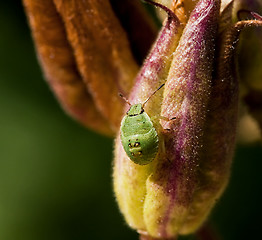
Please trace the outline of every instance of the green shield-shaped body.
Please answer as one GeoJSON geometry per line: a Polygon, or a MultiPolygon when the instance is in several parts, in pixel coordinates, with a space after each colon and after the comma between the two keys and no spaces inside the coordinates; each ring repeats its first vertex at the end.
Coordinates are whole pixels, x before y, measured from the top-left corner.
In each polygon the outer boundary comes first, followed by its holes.
{"type": "Polygon", "coordinates": [[[159,141],[157,133],[150,118],[144,111],[141,104],[134,104],[127,113],[127,114],[123,119],[121,123],[121,127],[120,131],[122,144],[125,151],[129,158],[134,162],[138,164],[143,165],[147,164],[154,160],[158,151],[158,147],[159,141]]]}

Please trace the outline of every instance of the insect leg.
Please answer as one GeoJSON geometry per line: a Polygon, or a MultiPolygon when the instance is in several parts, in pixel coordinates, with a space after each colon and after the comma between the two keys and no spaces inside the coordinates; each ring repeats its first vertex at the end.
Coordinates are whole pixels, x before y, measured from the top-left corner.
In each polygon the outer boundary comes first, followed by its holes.
{"type": "Polygon", "coordinates": [[[169,118],[162,116],[160,116],[159,119],[166,121],[171,121],[176,119],[176,117],[169,118]]]}

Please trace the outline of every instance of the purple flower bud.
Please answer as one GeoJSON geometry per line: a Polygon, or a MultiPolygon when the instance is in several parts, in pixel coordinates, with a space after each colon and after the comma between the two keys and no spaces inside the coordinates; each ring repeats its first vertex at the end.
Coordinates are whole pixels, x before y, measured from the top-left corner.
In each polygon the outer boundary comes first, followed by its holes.
{"type": "Polygon", "coordinates": [[[235,143],[238,111],[238,82],[235,71],[234,52],[240,31],[246,26],[261,25],[262,21],[232,23],[232,2],[220,15],[220,0],[200,0],[191,13],[185,27],[178,23],[177,18],[170,15],[140,73],[137,78],[129,99],[131,104],[142,103],[160,84],[165,83],[164,91],[160,91],[145,105],[145,110],[151,118],[158,133],[159,141],[159,151],[157,157],[148,165],[137,165],[130,160],[124,151],[119,138],[116,139],[114,171],[114,187],[119,206],[128,224],[142,234],[161,239],[173,238],[180,234],[189,234],[194,232],[203,224],[216,202],[224,191],[228,181],[235,143]]]}

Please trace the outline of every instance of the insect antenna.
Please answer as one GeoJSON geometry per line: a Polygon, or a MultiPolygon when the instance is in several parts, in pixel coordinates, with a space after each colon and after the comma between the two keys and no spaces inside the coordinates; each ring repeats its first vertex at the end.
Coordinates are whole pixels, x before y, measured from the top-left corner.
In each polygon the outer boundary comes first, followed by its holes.
{"type": "Polygon", "coordinates": [[[120,93],[119,92],[119,96],[130,106],[132,106],[132,105],[127,98],[120,93]]]}
{"type": "Polygon", "coordinates": [[[148,97],[142,105],[143,109],[145,105],[152,96],[166,84],[163,84],[161,85],[148,97]]]}

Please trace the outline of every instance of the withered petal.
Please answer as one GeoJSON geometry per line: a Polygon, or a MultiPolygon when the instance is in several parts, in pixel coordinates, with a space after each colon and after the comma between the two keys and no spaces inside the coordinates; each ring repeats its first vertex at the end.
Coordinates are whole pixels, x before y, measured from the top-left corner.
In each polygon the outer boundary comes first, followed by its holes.
{"type": "Polygon", "coordinates": [[[88,0],[84,1],[70,0],[65,1],[61,0],[54,0],[56,8],[63,20],[68,39],[74,53],[76,63],[84,82],[93,98],[97,107],[102,114],[109,122],[115,130],[119,126],[124,103],[117,94],[120,92],[126,95],[132,86],[133,80],[138,70],[138,67],[131,53],[129,44],[125,33],[119,23],[113,12],[110,4],[108,0],[88,0]]]}
{"type": "Polygon", "coordinates": [[[23,0],[26,12],[28,17],[32,32],[38,57],[43,69],[46,78],[51,87],[64,109],[74,118],[84,125],[106,135],[112,135],[113,132],[110,126],[103,116],[97,110],[93,100],[82,81],[75,62],[71,47],[68,42],[62,21],[55,8],[55,6],[52,0],[47,0],[43,1],[39,0],[23,0]]]}

